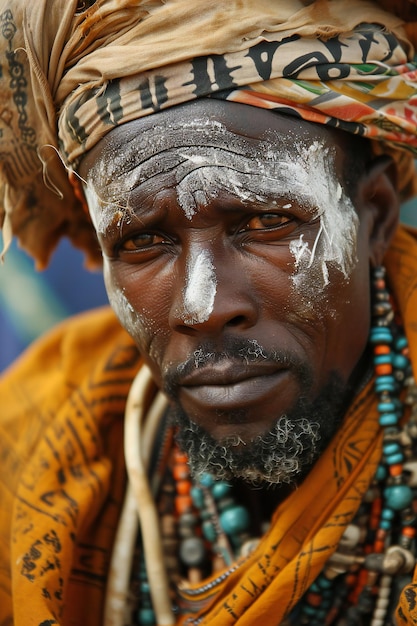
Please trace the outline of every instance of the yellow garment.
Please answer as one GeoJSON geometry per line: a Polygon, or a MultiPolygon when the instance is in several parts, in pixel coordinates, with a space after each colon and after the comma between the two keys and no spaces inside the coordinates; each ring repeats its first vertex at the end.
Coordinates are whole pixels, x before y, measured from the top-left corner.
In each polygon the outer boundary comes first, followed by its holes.
{"type": "MultiPolygon", "coordinates": [[[[79,317],[63,325],[39,343],[9,371],[0,384],[1,407],[0,442],[0,623],[21,626],[71,625],[98,626],[102,624],[107,570],[125,486],[125,474],[122,448],[123,412],[128,389],[140,364],[136,348],[108,310],[79,317]]],[[[373,475],[381,453],[381,437],[374,393],[369,385],[353,402],[344,425],[304,482],[276,511],[272,527],[254,554],[217,588],[220,595],[209,599],[208,612],[201,624],[213,626],[229,624],[275,626],[304,593],[336,546],[345,526],[353,516],[373,475]]],[[[417,237],[400,228],[386,260],[391,284],[403,318],[410,345],[412,363],[417,364],[417,328],[415,324],[417,305],[417,237]]],[[[399,622],[402,626],[413,624],[410,595],[403,594],[401,609],[406,617],[399,622]]]]}
{"type": "MultiPolygon", "coordinates": [[[[417,153],[417,67],[414,61],[417,15],[410,10],[414,1],[330,0],[228,0],[226,8],[224,0],[55,0],[0,0],[0,127],[0,221],[6,246],[14,233],[40,266],[45,265],[55,244],[64,233],[87,251],[91,258],[100,259],[93,229],[77,198],[62,161],[75,170],[81,156],[115,126],[174,105],[205,96],[239,98],[242,87],[265,93],[278,108],[376,139],[383,151],[393,149],[400,166],[400,188],[404,195],[416,192],[412,155],[417,153]]],[[[254,99],[250,103],[261,107],[266,102],[254,99]]]]}

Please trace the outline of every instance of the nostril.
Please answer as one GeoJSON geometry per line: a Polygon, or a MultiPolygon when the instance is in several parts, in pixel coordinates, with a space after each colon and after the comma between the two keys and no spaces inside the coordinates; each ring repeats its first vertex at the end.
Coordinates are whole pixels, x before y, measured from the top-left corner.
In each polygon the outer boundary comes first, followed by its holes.
{"type": "Polygon", "coordinates": [[[237,315],[239,316],[236,316],[226,322],[226,326],[233,327],[239,326],[244,324],[246,319],[245,316],[241,315],[237,315]]]}

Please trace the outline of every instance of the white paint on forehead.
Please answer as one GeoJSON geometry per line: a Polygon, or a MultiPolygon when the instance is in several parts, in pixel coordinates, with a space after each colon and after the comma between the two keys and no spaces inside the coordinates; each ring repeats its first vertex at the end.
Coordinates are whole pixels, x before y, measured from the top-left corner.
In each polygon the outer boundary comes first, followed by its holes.
{"type": "Polygon", "coordinates": [[[191,325],[194,324],[202,323],[208,320],[213,310],[217,287],[217,280],[214,267],[211,256],[208,250],[197,250],[192,248],[190,252],[190,256],[187,261],[186,274],[186,284],[183,295],[184,309],[184,323],[191,325]]]}
{"type": "Polygon", "coordinates": [[[132,216],[126,207],[118,206],[111,202],[107,202],[100,198],[92,184],[89,183],[83,187],[91,219],[97,233],[102,235],[106,233],[111,226],[121,229],[122,225],[130,223],[132,216]]]}

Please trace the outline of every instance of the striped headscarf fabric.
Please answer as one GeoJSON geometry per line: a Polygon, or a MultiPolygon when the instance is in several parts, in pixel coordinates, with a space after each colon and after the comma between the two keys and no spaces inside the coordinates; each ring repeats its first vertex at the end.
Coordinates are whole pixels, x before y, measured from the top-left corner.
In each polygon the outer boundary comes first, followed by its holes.
{"type": "Polygon", "coordinates": [[[6,246],[13,233],[43,267],[58,239],[65,233],[94,260],[100,258],[92,227],[69,180],[83,155],[115,126],[199,97],[219,97],[295,114],[311,121],[327,124],[375,139],[376,151],[392,152],[398,161],[403,198],[415,192],[413,158],[417,152],[416,115],[417,86],[413,44],[416,37],[417,9],[414,2],[347,0],[230,0],[226,6],[219,0],[207,1],[169,0],[57,0],[53,1],[0,0],[0,60],[3,70],[0,80],[1,105],[0,126],[0,214],[6,246]]]}

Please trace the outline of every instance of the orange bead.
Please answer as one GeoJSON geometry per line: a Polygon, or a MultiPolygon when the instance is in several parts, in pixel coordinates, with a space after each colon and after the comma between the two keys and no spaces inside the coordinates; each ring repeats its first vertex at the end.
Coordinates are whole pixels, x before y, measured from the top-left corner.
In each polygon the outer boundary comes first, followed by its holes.
{"type": "Polygon", "coordinates": [[[392,373],[392,365],[388,363],[386,364],[380,364],[375,367],[375,373],[378,375],[388,375],[392,373]]]}
{"type": "Polygon", "coordinates": [[[374,354],[378,355],[389,354],[390,352],[391,351],[389,346],[385,345],[376,345],[374,349],[374,354]]]}
{"type": "Polygon", "coordinates": [[[180,495],[175,498],[175,506],[176,512],[179,516],[180,515],[192,509],[192,498],[188,495],[180,495]]]}
{"type": "Polygon", "coordinates": [[[369,525],[372,530],[376,530],[378,528],[379,524],[380,517],[382,509],[382,502],[381,498],[376,498],[373,502],[371,512],[369,525]]]}
{"type": "Polygon", "coordinates": [[[377,540],[376,539],[374,546],[374,552],[379,554],[384,553],[385,549],[385,542],[377,540]]]}
{"type": "Polygon", "coordinates": [[[346,579],[345,579],[347,587],[353,587],[356,583],[357,579],[357,575],[352,573],[350,575],[349,572],[346,576],[346,579]]]}
{"type": "Polygon", "coordinates": [[[182,464],[178,464],[173,466],[173,475],[175,480],[177,481],[184,480],[188,478],[189,478],[189,469],[187,465],[182,464]]]}
{"type": "Polygon", "coordinates": [[[387,534],[385,530],[381,528],[380,527],[377,531],[376,536],[377,539],[383,541],[385,541],[386,537],[387,534]]]}
{"type": "Polygon", "coordinates": [[[389,467],[389,472],[391,476],[398,476],[402,474],[403,470],[403,465],[401,464],[395,464],[390,466],[389,467]]]}
{"type": "Polygon", "coordinates": [[[416,529],[412,527],[407,526],[402,529],[402,534],[406,537],[410,538],[414,538],[416,535],[416,529]]]}
{"type": "Polygon", "coordinates": [[[322,602],[322,598],[320,594],[311,592],[307,596],[307,602],[312,606],[316,607],[320,606],[321,602],[322,602]]]}
{"type": "Polygon", "coordinates": [[[188,458],[187,454],[179,450],[176,450],[174,454],[175,462],[179,464],[187,464],[188,460],[188,458]]]}
{"type": "Polygon", "coordinates": [[[376,279],[374,284],[375,286],[378,290],[384,290],[386,287],[385,280],[383,279],[376,279]]]}
{"type": "Polygon", "coordinates": [[[191,482],[188,480],[179,480],[176,484],[176,488],[178,495],[187,495],[190,493],[191,487],[191,482]]]}

